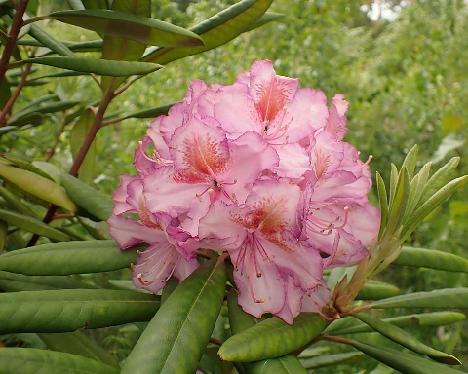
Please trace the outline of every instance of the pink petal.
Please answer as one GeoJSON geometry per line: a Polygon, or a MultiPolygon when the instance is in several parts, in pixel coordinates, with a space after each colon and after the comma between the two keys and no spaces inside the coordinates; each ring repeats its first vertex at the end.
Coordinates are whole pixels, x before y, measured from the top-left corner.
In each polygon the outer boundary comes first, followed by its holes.
{"type": "Polygon", "coordinates": [[[328,288],[325,283],[320,283],[316,288],[304,295],[302,299],[302,303],[301,312],[305,312],[320,313],[321,309],[327,305],[330,300],[331,296],[330,290],[328,288]]]}
{"type": "Polygon", "coordinates": [[[135,210],[135,206],[127,202],[128,194],[127,188],[130,183],[135,180],[138,180],[139,178],[134,176],[130,176],[122,175],[120,177],[120,181],[119,185],[114,192],[112,196],[113,202],[114,200],[113,214],[117,215],[133,210],[135,210]]]}
{"type": "Polygon", "coordinates": [[[326,127],[327,131],[339,140],[343,139],[347,131],[346,126],[346,119],[345,114],[348,108],[348,103],[344,99],[344,95],[338,94],[333,97],[331,109],[330,107],[329,111],[329,115],[326,127]]]}
{"type": "Polygon", "coordinates": [[[294,283],[293,278],[288,276],[286,284],[286,297],[284,305],[282,309],[274,315],[286,321],[287,323],[292,324],[294,319],[301,311],[301,301],[305,292],[300,288],[295,286],[294,283]]]}
{"type": "Polygon", "coordinates": [[[196,258],[186,259],[181,256],[180,255],[176,263],[175,268],[174,275],[179,281],[180,282],[187,278],[199,265],[199,264],[196,258]]]}
{"type": "Polygon", "coordinates": [[[292,143],[290,144],[278,145],[274,147],[279,156],[280,161],[279,166],[275,168],[277,175],[281,177],[294,178],[300,178],[310,169],[310,165],[309,156],[306,151],[303,147],[296,143],[292,143]]]}
{"type": "Polygon", "coordinates": [[[108,219],[109,231],[112,238],[118,243],[120,247],[124,249],[139,243],[157,243],[166,240],[164,232],[155,228],[151,228],[144,226],[138,222],[128,218],[113,215],[108,219]]]}
{"type": "Polygon", "coordinates": [[[321,131],[315,135],[315,140],[310,153],[310,162],[316,179],[331,177],[334,171],[341,167],[340,166],[344,157],[343,143],[337,140],[329,133],[325,131],[321,131]]]}

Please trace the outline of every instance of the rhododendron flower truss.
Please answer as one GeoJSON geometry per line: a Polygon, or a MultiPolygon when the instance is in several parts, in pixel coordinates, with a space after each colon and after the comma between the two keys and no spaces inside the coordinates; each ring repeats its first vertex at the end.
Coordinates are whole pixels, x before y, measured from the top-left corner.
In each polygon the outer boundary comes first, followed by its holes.
{"type": "Polygon", "coordinates": [[[298,79],[277,75],[270,61],[256,61],[249,72],[241,73],[234,84],[226,86],[207,84],[201,81],[192,82],[183,100],[172,107],[167,115],[156,118],[136,148],[135,165],[138,175],[134,177],[122,177],[121,184],[114,194],[115,205],[114,214],[109,221],[112,236],[124,249],[141,241],[150,245],[138,258],[134,273],[136,285],[156,293],[172,275],[183,280],[197,265],[197,248],[228,253],[234,268],[234,278],[239,295],[238,301],[245,311],[257,317],[269,312],[291,323],[300,312],[320,312],[330,301],[330,292],[323,277],[323,270],[328,267],[354,265],[365,257],[376,236],[379,226],[379,212],[367,202],[371,181],[368,162],[361,161],[357,149],[342,140],[346,132],[346,112],[349,106],[342,95],[336,94],[328,107],[326,95],[317,89],[300,88],[298,79]]]}

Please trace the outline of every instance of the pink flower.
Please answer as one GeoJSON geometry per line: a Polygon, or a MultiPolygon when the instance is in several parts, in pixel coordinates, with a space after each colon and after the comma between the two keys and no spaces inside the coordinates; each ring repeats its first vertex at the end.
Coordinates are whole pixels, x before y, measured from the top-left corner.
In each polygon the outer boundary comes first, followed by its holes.
{"type": "MultiPolygon", "coordinates": [[[[190,246],[187,242],[188,237],[180,237],[176,229],[167,224],[167,220],[162,219],[158,221],[146,208],[143,197],[142,181],[139,177],[122,176],[120,184],[113,196],[115,202],[113,214],[108,221],[110,234],[121,247],[125,249],[140,243],[150,244],[147,249],[141,252],[133,269],[133,279],[136,287],[146,289],[154,293],[158,292],[172,275],[181,281],[193,272],[198,265],[194,252],[189,251],[190,246]],[[138,215],[139,220],[134,220],[125,216],[126,213],[138,215]],[[184,249],[179,245],[182,241],[184,249]]],[[[198,245],[192,240],[191,247],[193,251],[198,245]]]]}

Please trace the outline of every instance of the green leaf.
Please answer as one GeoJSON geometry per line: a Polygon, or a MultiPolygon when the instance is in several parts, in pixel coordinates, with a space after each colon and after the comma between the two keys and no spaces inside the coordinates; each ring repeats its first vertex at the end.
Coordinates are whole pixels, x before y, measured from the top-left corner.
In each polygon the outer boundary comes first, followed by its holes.
{"type": "Polygon", "coordinates": [[[0,333],[37,332],[70,332],[80,328],[96,328],[117,325],[132,322],[149,320],[159,308],[159,301],[155,296],[133,291],[94,289],[68,289],[64,290],[29,291],[6,293],[0,293],[0,333]]]}
{"type": "Polygon", "coordinates": [[[291,353],[311,342],[315,338],[324,330],[328,323],[317,314],[313,313],[301,313],[294,321],[292,325],[277,317],[269,318],[261,321],[255,325],[227,339],[221,347],[218,353],[220,357],[227,361],[233,361],[248,362],[281,356],[291,353]]]}
{"type": "Polygon", "coordinates": [[[446,289],[441,289],[425,292],[419,292],[402,295],[376,301],[371,304],[372,308],[382,309],[395,308],[468,308],[468,288],[448,288],[446,289]]]}
{"type": "Polygon", "coordinates": [[[167,281],[162,291],[161,298],[161,304],[162,306],[165,302],[174,291],[176,288],[178,284],[177,280],[175,278],[171,278],[171,279],[167,281]]]}
{"type": "Polygon", "coordinates": [[[403,247],[400,256],[392,264],[407,266],[420,267],[455,272],[463,272],[468,273],[468,260],[448,252],[423,248],[418,248],[405,246],[403,247]]]}
{"type": "Polygon", "coordinates": [[[122,374],[133,373],[145,374],[150,373],[190,373],[195,372],[199,361],[208,343],[221,307],[226,279],[225,265],[219,258],[210,260],[202,265],[178,286],[161,307],[158,313],[149,323],[122,368],[122,374]]]}
{"type": "Polygon", "coordinates": [[[94,288],[85,283],[73,278],[65,276],[30,276],[2,271],[0,271],[0,289],[7,292],[32,291],[50,289],[61,289],[84,288],[94,288]]]}
{"type": "Polygon", "coordinates": [[[258,321],[252,316],[244,312],[239,305],[237,299],[238,299],[238,295],[235,289],[231,289],[228,294],[227,300],[228,310],[228,314],[230,326],[231,331],[233,335],[237,334],[255,325],[258,321]]]}
{"type": "Polygon", "coordinates": [[[68,236],[59,230],[52,227],[35,218],[18,213],[10,211],[4,209],[0,209],[0,219],[6,221],[11,225],[16,226],[21,229],[38,235],[47,237],[53,240],[60,241],[67,241],[71,239],[68,236]]]}
{"type": "Polygon", "coordinates": [[[446,184],[452,176],[453,172],[459,164],[460,157],[453,157],[448,161],[446,165],[439,169],[430,177],[425,186],[422,194],[421,201],[423,202],[427,201],[430,197],[446,184]]]}
{"type": "Polygon", "coordinates": [[[245,31],[264,14],[271,4],[273,0],[243,0],[222,11],[210,18],[205,20],[191,28],[190,30],[201,36],[204,42],[204,46],[187,48],[157,48],[150,51],[143,58],[144,61],[153,61],[164,65],[180,58],[198,54],[213,49],[230,41],[245,31]]]}
{"type": "Polygon", "coordinates": [[[305,359],[301,359],[302,364],[307,370],[331,366],[346,364],[352,364],[363,359],[365,356],[360,352],[347,352],[349,353],[344,353],[325,355],[320,355],[313,357],[305,359]]]}
{"type": "Polygon", "coordinates": [[[118,369],[98,361],[82,356],[31,348],[0,348],[0,373],[40,374],[71,373],[78,374],[119,374],[118,369]]]}
{"type": "Polygon", "coordinates": [[[394,285],[384,282],[369,280],[365,284],[355,299],[360,300],[377,300],[394,296],[400,294],[400,289],[394,285]]]}
{"type": "Polygon", "coordinates": [[[115,243],[111,240],[101,241],[96,241],[83,241],[59,243],[53,243],[43,244],[13,251],[0,255],[0,270],[27,275],[68,275],[84,273],[93,273],[111,271],[129,267],[131,263],[136,261],[137,256],[136,251],[132,250],[121,251],[115,243]]]}
{"type": "MultiPolygon", "coordinates": [[[[465,319],[465,315],[457,312],[445,312],[437,312],[414,314],[403,316],[386,318],[382,319],[383,321],[400,327],[423,326],[442,326],[458,322],[465,319]]],[[[372,330],[368,325],[351,318],[343,318],[332,322],[332,323],[326,331],[326,333],[344,335],[344,334],[365,333],[371,332],[372,330]]]]}
{"type": "Polygon", "coordinates": [[[267,12],[264,14],[251,25],[245,32],[251,31],[264,25],[273,21],[277,21],[285,17],[285,15],[280,13],[271,12],[267,12]]]}
{"type": "Polygon", "coordinates": [[[95,9],[91,10],[76,10],[56,12],[49,15],[48,18],[55,19],[66,23],[71,24],[106,35],[110,35],[124,38],[132,40],[148,45],[186,47],[203,45],[203,41],[197,34],[167,22],[112,10],[106,10],[95,9]]]}
{"type": "Polygon", "coordinates": [[[64,208],[73,212],[76,210],[76,206],[70,199],[63,188],[51,180],[30,171],[5,165],[5,164],[0,163],[0,176],[14,184],[27,193],[40,199],[64,208]]]}
{"type": "Polygon", "coordinates": [[[198,367],[203,373],[210,374],[221,374],[232,373],[232,364],[221,360],[217,354],[217,347],[208,347],[202,357],[199,363],[198,367]]]}
{"type": "Polygon", "coordinates": [[[461,362],[456,357],[437,350],[424,344],[401,328],[392,324],[384,322],[367,314],[361,313],[353,316],[359,319],[368,325],[373,329],[389,339],[411,350],[416,353],[423,355],[426,355],[435,360],[450,365],[461,365],[461,362]]]}
{"type": "Polygon", "coordinates": [[[392,163],[391,166],[390,180],[389,189],[390,194],[389,195],[389,204],[393,201],[395,193],[399,178],[399,175],[397,167],[392,163]]]}
{"type": "Polygon", "coordinates": [[[154,118],[158,116],[168,114],[169,110],[175,103],[171,103],[169,104],[154,108],[141,111],[127,115],[124,117],[119,120],[123,120],[131,118],[154,118]]]}
{"type": "Polygon", "coordinates": [[[8,81],[4,76],[0,81],[0,107],[3,108],[11,96],[10,85],[8,81]]]}
{"type": "MultiPolygon", "coordinates": [[[[95,112],[88,108],[82,114],[79,119],[74,125],[70,132],[70,147],[73,158],[75,159],[80,150],[81,146],[89,131],[92,127],[95,120],[95,112]]],[[[94,179],[96,173],[97,163],[97,138],[95,138],[91,145],[81,166],[78,175],[80,179],[87,183],[91,183],[94,179]]]]}
{"type": "Polygon", "coordinates": [[[431,163],[429,162],[423,166],[419,172],[415,175],[411,181],[410,186],[410,194],[405,214],[405,219],[403,223],[404,225],[407,221],[407,218],[410,216],[421,199],[422,195],[430,173],[431,163]]]}
{"type": "Polygon", "coordinates": [[[19,118],[15,116],[15,117],[11,118],[7,123],[8,126],[17,127],[21,127],[27,125],[35,126],[41,124],[45,117],[43,114],[36,112],[31,112],[26,115],[19,117],[19,118]]]}
{"type": "Polygon", "coordinates": [[[5,247],[6,242],[8,233],[8,226],[6,222],[2,220],[0,220],[0,253],[2,253],[5,247]]]}
{"type": "Polygon", "coordinates": [[[410,150],[407,154],[402,165],[402,168],[406,168],[411,179],[413,175],[419,149],[418,145],[416,143],[410,150]]]}
{"type": "Polygon", "coordinates": [[[389,211],[388,204],[387,194],[384,181],[379,173],[380,172],[376,172],[376,181],[377,189],[379,204],[381,215],[381,219],[379,233],[379,237],[381,236],[385,229],[387,223],[389,211]]]}
{"type": "Polygon", "coordinates": [[[347,343],[369,356],[405,374],[426,374],[430,373],[445,374],[461,374],[462,372],[424,358],[411,354],[392,349],[372,346],[358,341],[353,341],[351,340],[347,343]]]}
{"type": "Polygon", "coordinates": [[[73,56],[73,52],[65,45],[43,30],[37,25],[31,24],[28,32],[32,37],[38,41],[44,46],[48,48],[59,55],[66,56],[73,56]]]}
{"type": "Polygon", "coordinates": [[[385,232],[390,234],[390,235],[394,233],[400,225],[402,221],[406,208],[406,204],[408,200],[409,194],[409,175],[407,170],[404,166],[400,172],[397,184],[393,198],[390,203],[388,220],[385,232]]]}
{"type": "Polygon", "coordinates": [[[272,373],[279,374],[306,374],[307,372],[296,357],[290,355],[286,356],[263,360],[252,364],[249,370],[249,374],[268,374],[272,373]]]}
{"type": "Polygon", "coordinates": [[[76,332],[54,333],[40,333],[39,336],[49,349],[55,351],[88,357],[107,364],[114,367],[119,367],[118,362],[113,356],[100,345],[98,344],[96,340],[81,331],[74,331],[76,332]]]}
{"type": "Polygon", "coordinates": [[[25,63],[33,63],[57,67],[64,69],[87,73],[94,73],[100,75],[119,77],[121,76],[142,75],[150,73],[161,68],[162,66],[154,63],[142,62],[117,61],[86,57],[52,56],[46,56],[44,57],[38,57],[21,60],[25,63]]]}
{"type": "Polygon", "coordinates": [[[75,204],[84,209],[95,217],[102,221],[104,221],[108,219],[112,213],[113,203],[110,197],[97,190],[89,185],[70,175],[63,173],[61,176],[61,184],[65,189],[67,193],[75,204]]]}

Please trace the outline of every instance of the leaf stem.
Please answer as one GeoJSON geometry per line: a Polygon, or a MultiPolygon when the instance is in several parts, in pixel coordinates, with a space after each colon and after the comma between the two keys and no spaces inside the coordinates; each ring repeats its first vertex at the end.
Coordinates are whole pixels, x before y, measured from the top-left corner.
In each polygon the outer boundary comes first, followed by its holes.
{"type": "Polygon", "coordinates": [[[0,60],[0,80],[4,79],[4,78],[10,58],[12,54],[23,22],[22,18],[27,6],[28,0],[20,0],[16,9],[15,15],[14,15],[11,28],[0,60]]]}
{"type": "Polygon", "coordinates": [[[0,127],[3,127],[6,123],[6,119],[17,99],[18,98],[20,93],[26,82],[27,76],[29,73],[31,69],[32,64],[26,64],[25,68],[23,69],[22,70],[21,75],[21,79],[13,94],[10,97],[2,110],[0,114],[0,127]]]}

